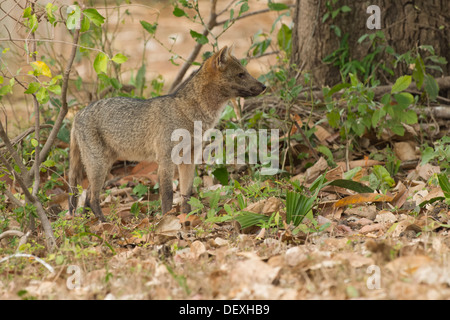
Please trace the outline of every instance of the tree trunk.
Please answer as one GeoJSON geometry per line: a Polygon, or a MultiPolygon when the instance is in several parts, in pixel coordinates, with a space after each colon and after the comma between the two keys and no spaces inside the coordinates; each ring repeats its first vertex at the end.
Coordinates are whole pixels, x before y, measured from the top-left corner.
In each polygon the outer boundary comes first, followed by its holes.
{"type": "MultiPolygon", "coordinates": [[[[340,0],[335,4],[331,4],[332,11],[345,5],[351,8],[351,12],[340,12],[334,19],[330,17],[322,23],[325,14],[330,11],[327,7],[326,3],[332,3],[332,0],[296,0],[296,5],[294,13],[293,47],[291,61],[304,71],[312,75],[316,86],[333,85],[341,81],[339,67],[324,63],[323,59],[340,47],[340,42],[344,35],[348,32],[349,56],[351,60],[361,60],[371,51],[369,41],[358,44],[358,39],[365,34],[372,34],[379,30],[369,30],[366,24],[372,13],[367,13],[367,8],[371,5],[377,5],[381,10],[381,31],[385,34],[387,45],[391,46],[397,53],[402,54],[421,45],[430,45],[434,47],[437,56],[445,57],[450,63],[450,0],[375,0],[371,1],[355,0],[340,0]],[[341,31],[341,38],[336,35],[330,25],[337,25],[341,31]]],[[[408,74],[408,65],[402,64],[395,71],[395,76],[378,78],[385,84],[401,75],[408,74]]],[[[382,59],[390,59],[389,64],[395,59],[391,56],[385,54],[373,62],[378,63],[382,59]]],[[[445,75],[450,75],[450,64],[441,65],[445,75]]],[[[436,76],[441,73],[431,73],[436,76]]]]}

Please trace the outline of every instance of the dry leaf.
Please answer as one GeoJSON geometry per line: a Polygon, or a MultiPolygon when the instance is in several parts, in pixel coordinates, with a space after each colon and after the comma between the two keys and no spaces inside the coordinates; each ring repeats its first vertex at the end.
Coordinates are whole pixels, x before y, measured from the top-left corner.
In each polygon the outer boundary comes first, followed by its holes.
{"type": "Polygon", "coordinates": [[[380,223],[383,224],[388,224],[390,225],[396,222],[397,221],[397,217],[391,212],[386,210],[381,210],[377,215],[375,219],[375,221],[380,223]]]}
{"type": "Polygon", "coordinates": [[[336,207],[342,207],[344,206],[368,202],[389,202],[393,200],[393,197],[391,196],[381,194],[371,193],[360,193],[362,194],[358,194],[346,197],[338,201],[333,205],[336,207]]]}
{"type": "Polygon", "coordinates": [[[364,234],[365,234],[377,231],[384,229],[383,228],[382,224],[376,223],[378,224],[367,225],[363,227],[359,230],[359,233],[364,234]]]}
{"type": "Polygon", "coordinates": [[[172,237],[176,236],[178,232],[181,228],[181,224],[179,219],[177,217],[170,215],[165,215],[161,220],[156,226],[155,231],[155,233],[159,235],[172,236],[172,237]]]}
{"type": "Polygon", "coordinates": [[[191,244],[190,249],[191,257],[194,259],[198,259],[199,256],[206,252],[206,248],[204,244],[201,241],[197,240],[191,244]]]}
{"type": "Polygon", "coordinates": [[[311,167],[307,169],[305,175],[308,183],[312,183],[317,177],[325,171],[328,167],[327,161],[322,157],[320,157],[318,161],[311,167]]]}
{"type": "Polygon", "coordinates": [[[398,159],[402,161],[406,161],[415,160],[419,158],[420,158],[420,156],[416,151],[415,143],[412,141],[409,141],[405,142],[400,142],[394,143],[394,152],[398,159]]]}
{"type": "Polygon", "coordinates": [[[397,274],[398,272],[404,276],[409,276],[415,273],[419,268],[430,265],[434,261],[430,257],[422,255],[414,255],[412,256],[403,256],[396,259],[388,263],[385,267],[392,272],[397,274]]]}

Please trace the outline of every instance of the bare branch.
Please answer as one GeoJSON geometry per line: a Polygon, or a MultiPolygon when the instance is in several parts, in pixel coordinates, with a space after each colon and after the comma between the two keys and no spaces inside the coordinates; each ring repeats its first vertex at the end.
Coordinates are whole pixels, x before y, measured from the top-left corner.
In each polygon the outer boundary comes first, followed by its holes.
{"type": "MultiPolygon", "coordinates": [[[[178,73],[169,91],[172,92],[176,89],[181,82],[184,76],[189,68],[195,60],[199,53],[203,45],[197,42],[194,48],[184,64],[178,73]]],[[[209,20],[203,31],[203,36],[207,36],[210,32],[217,24],[216,19],[217,17],[216,12],[216,8],[217,0],[211,0],[211,7],[209,20]]]]}
{"type": "MultiPolygon", "coordinates": [[[[50,134],[41,151],[40,158],[40,162],[44,161],[50,151],[51,148],[63,123],[63,121],[68,111],[67,96],[69,77],[71,70],[75,57],[77,49],[77,45],[79,38],[79,30],[75,30],[73,40],[73,45],[71,55],[68,61],[66,68],[64,72],[62,81],[63,81],[61,93],[61,108],[52,130],[50,134]]],[[[36,163],[33,166],[31,171],[33,170],[36,163]]]]}

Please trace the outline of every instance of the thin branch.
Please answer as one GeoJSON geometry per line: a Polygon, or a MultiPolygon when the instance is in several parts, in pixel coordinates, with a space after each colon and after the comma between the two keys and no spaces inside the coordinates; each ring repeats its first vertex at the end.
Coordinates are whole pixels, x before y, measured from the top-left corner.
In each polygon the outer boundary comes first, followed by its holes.
{"type": "MultiPolygon", "coordinates": [[[[274,11],[268,8],[266,9],[264,9],[248,13],[242,15],[233,19],[232,22],[236,21],[249,17],[256,15],[267,13],[272,11],[274,11]]],[[[219,26],[224,24],[229,20],[225,20],[223,21],[217,22],[216,26],[219,26]]],[[[296,5],[286,5],[290,8],[294,7],[296,5]]]]}
{"type": "MultiPolygon", "coordinates": [[[[177,75],[169,91],[172,92],[176,89],[181,82],[184,76],[189,68],[195,60],[199,53],[203,45],[203,44],[197,42],[194,48],[184,64],[183,65],[177,75]]],[[[216,12],[216,8],[217,0],[211,0],[211,7],[209,20],[203,31],[203,36],[207,36],[214,27],[217,26],[216,18],[217,18],[216,12]]]]}
{"type": "MultiPolygon", "coordinates": [[[[57,118],[47,140],[42,148],[39,162],[43,162],[47,156],[53,144],[62,125],[64,119],[68,111],[67,96],[69,77],[71,70],[75,57],[77,50],[77,45],[79,37],[79,31],[78,29],[74,32],[72,52],[64,72],[62,81],[63,81],[61,92],[61,108],[57,118]]],[[[33,170],[36,163],[33,166],[31,171],[33,170]]]]}
{"type": "MultiPolygon", "coordinates": [[[[4,145],[5,145],[8,152],[10,153],[14,160],[16,164],[19,168],[21,172],[25,174],[27,170],[21,158],[17,152],[12,145],[10,140],[7,135],[4,129],[2,122],[0,120],[0,137],[3,141],[4,145]]],[[[29,184],[29,180],[30,179],[26,180],[27,184],[29,184]]]]}
{"type": "MultiPolygon", "coordinates": [[[[32,127],[30,128],[29,128],[14,138],[9,140],[12,146],[13,146],[20,142],[22,140],[27,136],[36,130],[34,129],[36,128],[32,127]]],[[[40,129],[52,128],[54,126],[50,124],[42,124],[41,126],[40,124],[40,129]]],[[[3,144],[0,144],[0,149],[4,147],[5,147],[5,143],[1,143],[3,144]]]]}
{"type": "Polygon", "coordinates": [[[24,205],[24,203],[23,203],[12,194],[12,192],[7,189],[1,191],[10,199],[10,201],[17,207],[23,207],[24,205]]]}

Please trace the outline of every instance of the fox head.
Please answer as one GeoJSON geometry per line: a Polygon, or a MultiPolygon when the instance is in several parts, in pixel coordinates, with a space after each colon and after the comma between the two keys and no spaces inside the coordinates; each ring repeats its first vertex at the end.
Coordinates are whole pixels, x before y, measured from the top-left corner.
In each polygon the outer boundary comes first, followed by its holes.
{"type": "Polygon", "coordinates": [[[218,89],[220,94],[227,98],[246,97],[256,96],[265,91],[266,86],[251,76],[247,70],[241,65],[240,61],[231,54],[231,49],[226,46],[209,58],[205,63],[205,68],[210,80],[214,82],[218,89]]]}

